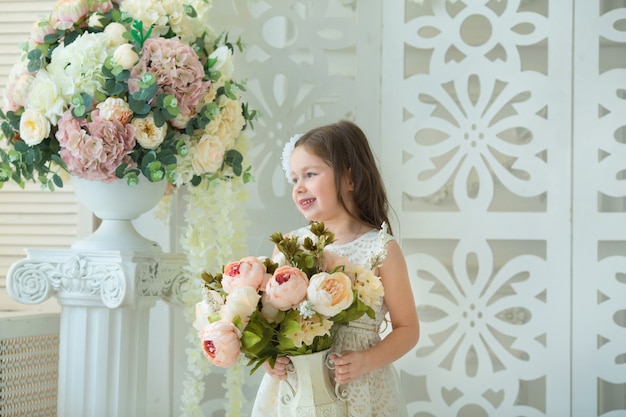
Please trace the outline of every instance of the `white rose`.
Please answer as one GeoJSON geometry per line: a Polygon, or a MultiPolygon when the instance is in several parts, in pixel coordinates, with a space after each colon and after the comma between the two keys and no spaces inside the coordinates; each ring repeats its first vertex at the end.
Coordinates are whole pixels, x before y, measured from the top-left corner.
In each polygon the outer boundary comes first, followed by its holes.
{"type": "Polygon", "coordinates": [[[27,110],[21,115],[20,126],[20,136],[28,146],[33,146],[38,144],[50,134],[50,122],[40,113],[33,110],[27,110]]]}
{"type": "Polygon", "coordinates": [[[209,58],[213,59],[217,59],[217,61],[212,67],[212,69],[217,70],[221,72],[221,79],[231,79],[234,70],[234,66],[232,60],[232,55],[230,49],[226,46],[221,46],[214,51],[210,54],[209,58]]]}
{"type": "Polygon", "coordinates": [[[157,127],[154,121],[152,114],[150,114],[145,118],[134,118],[131,123],[136,127],[136,140],[144,149],[156,149],[163,141],[167,132],[167,123],[163,124],[161,127],[157,127]]]}
{"type": "Polygon", "coordinates": [[[127,43],[127,40],[122,36],[126,32],[126,28],[121,24],[116,22],[112,22],[104,28],[104,33],[109,37],[111,46],[127,43]]]}
{"type": "Polygon", "coordinates": [[[239,316],[243,324],[247,324],[251,315],[256,309],[261,296],[258,293],[253,287],[248,286],[234,287],[227,297],[226,302],[219,313],[223,320],[231,322],[238,316],[239,316]]]}
{"type": "Polygon", "coordinates": [[[220,169],[222,165],[225,152],[226,151],[219,137],[211,135],[204,135],[193,151],[192,167],[196,174],[199,175],[206,173],[213,173],[220,169]]]}
{"type": "Polygon", "coordinates": [[[113,55],[115,62],[123,68],[128,70],[132,68],[139,60],[138,54],[133,50],[133,46],[128,43],[121,45],[117,47],[113,55]]]}

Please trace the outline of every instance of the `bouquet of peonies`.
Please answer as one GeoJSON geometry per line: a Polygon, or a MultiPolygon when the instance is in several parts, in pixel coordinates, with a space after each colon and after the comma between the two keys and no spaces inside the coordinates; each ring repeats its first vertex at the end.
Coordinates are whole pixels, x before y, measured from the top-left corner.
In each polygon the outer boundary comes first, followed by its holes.
{"type": "Polygon", "coordinates": [[[350,264],[347,260],[324,248],[334,242],[334,235],[326,229],[323,223],[311,223],[310,235],[302,238],[285,236],[280,233],[272,234],[271,239],[280,252],[274,261],[266,258],[247,257],[224,266],[222,273],[215,275],[203,273],[204,287],[203,300],[197,304],[194,326],[199,333],[204,354],[212,364],[222,367],[230,367],[237,363],[242,353],[249,360],[248,365],[254,365],[251,374],[264,362],[268,361],[273,366],[278,356],[289,356],[313,353],[329,349],[332,344],[333,327],[348,323],[366,314],[373,319],[375,315],[373,307],[379,304],[384,292],[380,278],[375,275],[371,269],[350,264]]]}
{"type": "Polygon", "coordinates": [[[0,145],[9,144],[0,148],[0,184],[12,180],[23,186],[25,180],[38,181],[51,190],[64,184],[60,175],[64,171],[89,180],[111,182],[124,177],[131,186],[142,176],[153,182],[165,180],[174,186],[236,176],[250,177],[249,169],[244,168],[239,144],[241,133],[256,115],[239,96],[244,87],[232,79],[234,47],[225,34],[215,35],[207,23],[211,0],[58,0],[49,16],[34,24],[29,40],[23,47],[22,59],[13,68],[0,114],[0,145]]]}

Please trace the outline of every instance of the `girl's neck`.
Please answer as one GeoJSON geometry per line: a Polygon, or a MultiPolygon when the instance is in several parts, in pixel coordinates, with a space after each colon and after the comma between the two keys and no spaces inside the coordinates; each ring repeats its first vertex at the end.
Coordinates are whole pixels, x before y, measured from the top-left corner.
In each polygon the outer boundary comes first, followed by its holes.
{"type": "Polygon", "coordinates": [[[342,221],[332,222],[325,222],[325,226],[335,235],[335,244],[345,244],[351,242],[371,229],[368,225],[353,218],[349,218],[342,221]]]}

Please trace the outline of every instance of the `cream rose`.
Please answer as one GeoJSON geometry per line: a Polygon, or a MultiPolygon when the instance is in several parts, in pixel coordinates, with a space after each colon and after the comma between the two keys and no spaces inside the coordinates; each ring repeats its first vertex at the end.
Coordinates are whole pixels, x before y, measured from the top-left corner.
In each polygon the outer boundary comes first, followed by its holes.
{"type": "Polygon", "coordinates": [[[289,266],[283,266],[276,269],[273,275],[268,282],[266,286],[267,300],[269,304],[280,310],[285,311],[297,307],[300,303],[306,299],[307,287],[309,284],[309,280],[305,273],[297,268],[289,266]]]}
{"type": "Polygon", "coordinates": [[[311,277],[310,284],[307,293],[308,298],[312,305],[315,311],[328,317],[332,317],[346,309],[352,304],[354,297],[352,290],[352,284],[350,279],[344,272],[336,272],[332,274],[322,272],[311,277]]]}
{"type": "Polygon", "coordinates": [[[134,50],[132,45],[128,43],[124,43],[117,47],[113,55],[114,60],[118,65],[127,70],[131,69],[139,60],[139,56],[134,50]]]}
{"type": "Polygon", "coordinates": [[[200,336],[203,352],[208,361],[217,366],[227,368],[236,364],[241,353],[241,341],[240,343],[241,332],[231,323],[224,321],[218,321],[208,325],[200,332],[200,336]]]}
{"type": "Polygon", "coordinates": [[[218,137],[211,135],[203,135],[200,141],[193,152],[192,166],[195,173],[198,175],[215,172],[221,168],[224,156],[226,150],[218,137]]]}
{"type": "Polygon", "coordinates": [[[254,288],[247,286],[234,288],[227,297],[225,305],[221,308],[220,315],[223,320],[233,322],[236,317],[240,318],[243,325],[248,323],[251,315],[256,310],[259,300],[261,297],[254,288]]]}
{"type": "Polygon", "coordinates": [[[39,144],[50,134],[50,122],[40,113],[33,110],[27,110],[21,115],[20,126],[20,135],[21,137],[27,145],[32,146],[39,144]]]}
{"type": "Polygon", "coordinates": [[[131,123],[136,129],[136,140],[144,149],[156,149],[163,141],[167,133],[167,124],[163,124],[161,127],[157,127],[154,121],[152,114],[150,114],[144,118],[134,118],[131,123]]]}
{"type": "Polygon", "coordinates": [[[229,263],[224,268],[222,279],[222,286],[225,292],[229,294],[237,287],[241,287],[245,286],[253,288],[255,292],[258,291],[267,274],[267,269],[262,261],[255,257],[246,257],[241,260],[229,263]]]}

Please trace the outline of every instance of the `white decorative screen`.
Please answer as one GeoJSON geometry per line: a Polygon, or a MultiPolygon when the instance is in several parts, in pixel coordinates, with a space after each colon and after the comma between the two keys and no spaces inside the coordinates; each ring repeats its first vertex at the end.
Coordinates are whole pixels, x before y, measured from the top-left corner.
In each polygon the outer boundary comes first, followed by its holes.
{"type": "Polygon", "coordinates": [[[626,416],[626,218],[624,214],[626,207],[626,90],[626,2],[615,0],[595,2],[580,1],[576,5],[575,32],[574,81],[575,90],[574,119],[574,168],[573,233],[573,355],[572,375],[573,379],[572,406],[580,416],[626,416]]]}

